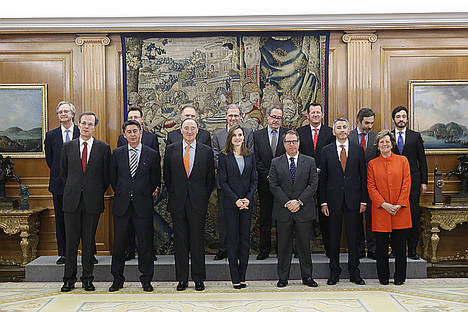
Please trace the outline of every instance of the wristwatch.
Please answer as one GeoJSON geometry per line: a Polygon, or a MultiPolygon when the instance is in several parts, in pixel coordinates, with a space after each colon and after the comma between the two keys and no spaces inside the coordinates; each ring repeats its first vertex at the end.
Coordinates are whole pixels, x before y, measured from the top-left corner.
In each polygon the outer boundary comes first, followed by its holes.
{"type": "Polygon", "coordinates": [[[298,199],[299,200],[297,200],[300,206],[303,206],[303,202],[302,201],[298,199]]]}

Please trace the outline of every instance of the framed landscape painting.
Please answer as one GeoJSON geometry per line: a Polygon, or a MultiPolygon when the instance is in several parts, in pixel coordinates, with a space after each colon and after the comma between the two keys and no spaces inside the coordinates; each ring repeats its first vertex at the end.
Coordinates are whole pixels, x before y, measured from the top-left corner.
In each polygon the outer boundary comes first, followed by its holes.
{"type": "Polygon", "coordinates": [[[463,154],[468,153],[468,80],[409,80],[409,124],[410,128],[420,132],[424,142],[426,154],[463,154]]]}
{"type": "Polygon", "coordinates": [[[47,127],[47,84],[0,84],[0,153],[3,157],[10,156],[14,158],[41,158],[45,157],[44,144],[43,144],[47,127]]]}

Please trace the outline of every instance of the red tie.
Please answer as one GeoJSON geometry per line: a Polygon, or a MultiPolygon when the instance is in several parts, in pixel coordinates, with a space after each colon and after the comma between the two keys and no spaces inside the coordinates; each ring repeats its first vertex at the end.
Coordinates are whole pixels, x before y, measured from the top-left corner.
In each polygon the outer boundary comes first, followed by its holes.
{"type": "Polygon", "coordinates": [[[361,133],[362,138],[361,141],[361,145],[365,153],[366,151],[366,146],[365,133],[361,133]]]}
{"type": "Polygon", "coordinates": [[[81,157],[82,165],[83,172],[85,172],[86,167],[87,163],[87,142],[83,142],[83,149],[81,157]]]}
{"type": "Polygon", "coordinates": [[[317,143],[318,139],[318,128],[314,128],[314,139],[313,137],[314,150],[316,150],[317,143]]]}

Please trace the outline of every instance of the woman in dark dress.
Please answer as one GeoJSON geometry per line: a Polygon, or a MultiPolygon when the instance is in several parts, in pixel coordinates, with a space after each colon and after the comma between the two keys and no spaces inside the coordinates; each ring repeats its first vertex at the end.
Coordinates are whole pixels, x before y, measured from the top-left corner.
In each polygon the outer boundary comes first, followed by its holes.
{"type": "Polygon", "coordinates": [[[246,288],[245,277],[248,263],[250,244],[249,238],[251,218],[255,205],[254,195],[257,187],[257,178],[254,154],[249,151],[246,146],[244,140],[244,131],[238,124],[229,130],[226,141],[226,145],[219,155],[218,172],[218,176],[223,195],[223,201],[224,213],[226,221],[227,245],[227,250],[230,272],[234,289],[246,288]]]}

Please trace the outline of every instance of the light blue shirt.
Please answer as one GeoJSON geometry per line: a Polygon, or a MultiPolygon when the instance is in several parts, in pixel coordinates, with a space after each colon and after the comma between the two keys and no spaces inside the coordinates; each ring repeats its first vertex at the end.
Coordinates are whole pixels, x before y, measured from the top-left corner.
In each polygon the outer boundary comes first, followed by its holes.
{"type": "MultiPolygon", "coordinates": [[[[269,126],[267,126],[268,130],[269,139],[270,145],[271,147],[272,139],[272,133],[273,129],[269,126]]],[[[276,147],[278,147],[279,137],[279,129],[275,130],[276,132],[276,138],[277,142],[276,147]]]]}
{"type": "Polygon", "coordinates": [[[128,153],[129,159],[130,161],[133,151],[132,153],[131,149],[135,149],[136,150],[137,158],[137,168],[138,166],[140,157],[142,148],[142,146],[141,142],[134,148],[132,148],[128,143],[128,153]]]}
{"type": "Polygon", "coordinates": [[[236,160],[241,176],[244,170],[245,165],[245,161],[243,156],[235,156],[235,157],[236,160]]]}
{"type": "MultiPolygon", "coordinates": [[[[359,129],[359,127],[356,128],[357,131],[359,144],[361,145],[362,143],[361,144],[362,138],[362,134],[363,132],[359,129]]],[[[364,133],[365,134],[364,138],[366,143],[366,147],[367,147],[368,139],[368,134],[364,133]]]]}
{"type": "Polygon", "coordinates": [[[182,139],[183,146],[182,153],[182,157],[183,159],[186,149],[186,147],[189,146],[189,176],[190,176],[193,166],[195,156],[196,144],[196,140],[193,141],[190,145],[183,140],[182,139]]]}

